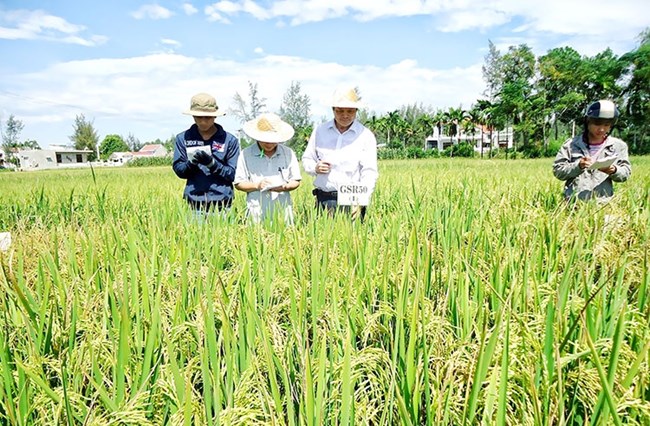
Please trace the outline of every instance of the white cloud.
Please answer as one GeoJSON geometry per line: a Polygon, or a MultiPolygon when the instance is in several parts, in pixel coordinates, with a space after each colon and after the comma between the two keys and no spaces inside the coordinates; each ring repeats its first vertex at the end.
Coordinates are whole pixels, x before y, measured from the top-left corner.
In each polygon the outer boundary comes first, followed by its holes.
{"type": "Polygon", "coordinates": [[[173,39],[164,38],[160,40],[160,44],[164,46],[163,50],[167,53],[173,53],[177,48],[178,50],[181,46],[182,48],[182,43],[178,41],[173,39]]]}
{"type": "Polygon", "coordinates": [[[477,29],[484,30],[513,22],[522,22],[521,27],[532,32],[569,35],[576,34],[606,35],[619,39],[634,37],[647,26],[650,13],[650,3],[646,0],[575,0],[547,0],[535,2],[516,0],[449,0],[442,2],[438,0],[358,0],[354,2],[347,0],[287,0],[265,1],[243,0],[239,1],[223,0],[208,6],[205,12],[215,21],[230,22],[228,17],[246,13],[260,20],[277,19],[288,19],[292,26],[349,16],[362,22],[389,17],[431,16],[440,31],[455,32],[477,29]]]}
{"type": "Polygon", "coordinates": [[[81,35],[86,31],[86,27],[82,25],[73,24],[60,17],[52,15],[42,10],[10,10],[0,15],[0,39],[7,39],[16,40],[20,39],[31,40],[44,40],[89,46],[96,46],[107,41],[107,37],[95,35],[85,36],[81,35]]]}
{"type": "Polygon", "coordinates": [[[439,29],[444,32],[457,32],[469,29],[477,29],[484,30],[507,23],[513,17],[505,13],[497,10],[488,10],[459,11],[446,14],[442,14],[438,19],[439,25],[439,29]]]}
{"type": "Polygon", "coordinates": [[[139,20],[146,19],[158,20],[163,19],[167,19],[173,16],[175,14],[168,9],[157,4],[148,4],[142,6],[131,14],[132,17],[139,20]]]}
{"type": "Polygon", "coordinates": [[[232,22],[221,13],[219,11],[219,10],[212,5],[211,5],[204,7],[204,12],[207,17],[209,21],[216,22],[220,22],[226,24],[228,24],[232,22]]]}
{"type": "MultiPolygon", "coordinates": [[[[257,83],[260,95],[266,98],[269,111],[278,111],[284,94],[293,81],[300,81],[303,92],[311,98],[313,121],[332,114],[326,102],[335,87],[342,83],[358,85],[370,110],[380,114],[396,109],[403,105],[417,103],[443,108],[461,105],[468,106],[480,97],[483,87],[480,63],[466,68],[438,69],[423,68],[415,60],[404,60],[386,67],[363,65],[348,66],[333,62],[312,60],[291,56],[264,55],[247,62],[189,57],[169,52],[145,56],[123,59],[100,59],[72,61],[51,66],[38,72],[11,76],[14,96],[5,101],[0,91],[0,106],[10,104],[13,112],[26,126],[23,136],[35,139],[44,145],[66,142],[76,115],[82,113],[94,122],[100,136],[112,133],[123,134],[132,133],[141,140],[165,139],[189,126],[188,118],[180,114],[194,93],[204,91],[214,94],[223,109],[230,108],[236,91],[246,98],[248,94],[248,81],[257,83]]],[[[231,115],[219,120],[227,129],[234,132],[241,126],[231,115]]]]}
{"type": "Polygon", "coordinates": [[[184,13],[189,16],[196,14],[198,11],[199,10],[190,3],[185,3],[182,6],[184,13]]]}
{"type": "MultiPolygon", "coordinates": [[[[619,0],[615,3],[610,0],[546,0],[539,2],[515,0],[449,0],[442,2],[438,0],[358,0],[354,2],[347,0],[278,0],[272,1],[236,0],[222,0],[206,8],[206,13],[210,20],[231,24],[234,17],[246,13],[259,20],[276,19],[279,27],[288,23],[294,26],[346,17],[350,17],[362,22],[392,17],[427,16],[437,31],[458,33],[477,30],[486,34],[502,26],[507,32],[519,34],[520,43],[526,43],[538,54],[544,54],[548,49],[570,45],[575,46],[580,52],[590,55],[600,52],[607,47],[620,54],[628,50],[631,42],[647,27],[650,14],[650,3],[646,0],[619,0]]],[[[494,34],[491,38],[497,45],[502,45],[515,38],[502,38],[494,34]]]]}
{"type": "Polygon", "coordinates": [[[162,44],[174,47],[180,47],[182,44],[179,42],[175,40],[171,39],[161,39],[161,42],[162,44]]]}
{"type": "Polygon", "coordinates": [[[235,14],[243,10],[243,6],[237,3],[230,1],[221,1],[210,6],[214,11],[229,14],[235,14]]]}

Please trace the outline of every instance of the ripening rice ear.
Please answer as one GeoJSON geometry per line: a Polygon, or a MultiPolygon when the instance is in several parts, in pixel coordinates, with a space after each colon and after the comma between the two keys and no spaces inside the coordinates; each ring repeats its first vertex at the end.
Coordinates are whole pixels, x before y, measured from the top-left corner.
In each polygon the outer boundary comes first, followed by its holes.
{"type": "Polygon", "coordinates": [[[11,236],[10,232],[1,232],[0,235],[0,251],[8,251],[10,246],[11,246],[11,236]]]}

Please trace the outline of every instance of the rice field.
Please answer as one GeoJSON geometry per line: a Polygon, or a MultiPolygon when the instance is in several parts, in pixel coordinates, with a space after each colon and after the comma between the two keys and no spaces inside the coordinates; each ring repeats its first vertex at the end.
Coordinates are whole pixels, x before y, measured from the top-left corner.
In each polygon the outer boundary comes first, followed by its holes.
{"type": "Polygon", "coordinates": [[[243,220],[245,195],[239,192],[231,215],[195,220],[181,200],[183,183],[167,168],[76,170],[0,174],[0,231],[11,231],[12,246],[0,256],[0,425],[556,425],[650,425],[650,311],[649,290],[650,158],[636,157],[630,182],[616,185],[614,201],[604,206],[589,202],[570,209],[562,202],[562,183],[552,177],[550,160],[477,160],[446,159],[380,162],[380,177],[367,218],[363,223],[314,215],[310,178],[293,194],[296,225],[288,228],[277,221],[252,227],[243,220]]]}

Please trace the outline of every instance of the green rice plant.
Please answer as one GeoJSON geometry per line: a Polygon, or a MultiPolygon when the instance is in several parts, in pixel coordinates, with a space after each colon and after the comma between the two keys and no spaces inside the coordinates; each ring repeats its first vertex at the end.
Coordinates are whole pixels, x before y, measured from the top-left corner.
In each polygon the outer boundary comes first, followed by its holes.
{"type": "Polygon", "coordinates": [[[1,179],[0,230],[13,233],[12,250],[0,253],[0,423],[21,425],[82,424],[332,425],[337,424],[407,425],[510,424],[648,424],[650,420],[648,355],[650,346],[648,250],[650,214],[650,159],[633,157],[633,179],[616,187],[616,197],[605,206],[590,202],[571,207],[562,200],[560,182],[551,177],[549,160],[441,159],[382,161],[372,204],[364,222],[316,214],[308,176],[293,196],[296,224],[288,227],[280,219],[253,226],[244,220],[245,198],[238,193],[230,214],[197,221],[181,199],[183,183],[166,167],[47,171],[6,174],[1,179]]]}

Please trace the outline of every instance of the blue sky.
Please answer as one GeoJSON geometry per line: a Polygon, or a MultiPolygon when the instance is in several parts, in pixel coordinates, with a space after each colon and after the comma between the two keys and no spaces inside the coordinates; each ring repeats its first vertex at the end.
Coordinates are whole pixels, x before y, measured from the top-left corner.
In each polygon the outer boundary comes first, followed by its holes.
{"type": "MultiPolygon", "coordinates": [[[[381,114],[407,104],[419,103],[435,108],[468,107],[481,96],[485,86],[481,72],[490,39],[503,53],[508,46],[526,43],[539,56],[556,47],[569,46],[588,56],[610,48],[619,55],[636,48],[638,34],[650,24],[650,2],[646,0],[548,0],[537,2],[521,0],[383,0],[175,1],[95,0],[91,2],[64,0],[0,0],[0,119],[3,125],[11,113],[25,124],[20,140],[36,139],[42,147],[69,143],[75,117],[81,114],[93,122],[101,140],[108,134],[133,135],[143,142],[168,138],[190,126],[191,118],[181,114],[193,93],[206,92],[213,94],[222,109],[232,108],[236,92],[248,99],[248,81],[256,83],[269,111],[277,112],[292,81],[298,81],[310,99],[314,122],[331,115],[326,101],[338,84],[357,85],[369,109],[381,114]]],[[[236,134],[241,125],[231,114],[217,120],[228,130],[236,134]]]]}

